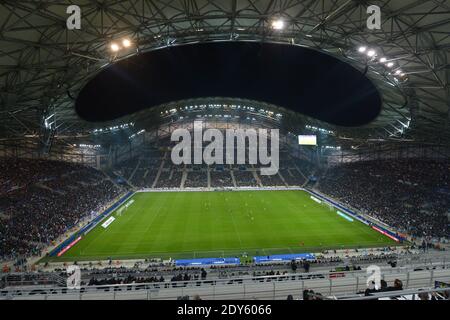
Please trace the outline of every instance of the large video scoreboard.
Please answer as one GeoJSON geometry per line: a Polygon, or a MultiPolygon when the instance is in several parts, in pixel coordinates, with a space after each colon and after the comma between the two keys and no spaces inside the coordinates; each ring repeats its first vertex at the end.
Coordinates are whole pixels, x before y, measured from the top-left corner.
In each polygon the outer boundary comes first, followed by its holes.
{"type": "Polygon", "coordinates": [[[299,135],[298,137],[299,141],[299,145],[312,146],[317,146],[317,136],[315,135],[299,135]]]}

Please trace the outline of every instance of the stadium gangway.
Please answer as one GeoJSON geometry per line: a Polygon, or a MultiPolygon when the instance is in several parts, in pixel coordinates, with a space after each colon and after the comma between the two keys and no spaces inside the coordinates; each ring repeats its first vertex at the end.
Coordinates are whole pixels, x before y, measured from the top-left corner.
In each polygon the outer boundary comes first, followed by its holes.
{"type": "MultiPolygon", "coordinates": [[[[142,284],[131,284],[84,287],[78,290],[70,290],[66,288],[39,289],[29,290],[0,290],[0,299],[71,299],[75,300],[96,299],[156,300],[177,299],[178,297],[199,295],[205,300],[248,299],[284,299],[289,295],[300,296],[305,289],[313,290],[326,296],[340,296],[362,292],[366,289],[367,274],[359,272],[331,272],[318,274],[296,274],[277,276],[267,276],[248,279],[227,279],[196,281],[188,281],[142,284]]],[[[415,288],[433,287],[435,281],[450,282],[450,268],[414,271],[400,270],[395,268],[389,272],[382,272],[382,279],[392,284],[395,279],[401,279],[404,289],[415,288]]]]}

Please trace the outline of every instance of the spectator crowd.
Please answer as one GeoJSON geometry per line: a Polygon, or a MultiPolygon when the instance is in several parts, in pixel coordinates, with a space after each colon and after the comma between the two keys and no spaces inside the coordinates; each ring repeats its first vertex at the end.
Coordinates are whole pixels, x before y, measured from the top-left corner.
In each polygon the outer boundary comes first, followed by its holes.
{"type": "Polygon", "coordinates": [[[448,217],[450,210],[450,162],[423,161],[412,159],[410,160],[386,160],[349,163],[332,168],[322,175],[318,189],[323,193],[333,197],[341,202],[373,217],[393,227],[402,232],[417,238],[441,238],[449,236],[448,217]]]}
{"type": "Polygon", "coordinates": [[[91,216],[102,209],[121,194],[124,190],[117,186],[103,173],[94,169],[77,164],[54,161],[19,159],[1,159],[0,164],[0,221],[0,261],[41,254],[43,249],[47,247],[72,227],[76,225],[85,218],[91,216]]]}

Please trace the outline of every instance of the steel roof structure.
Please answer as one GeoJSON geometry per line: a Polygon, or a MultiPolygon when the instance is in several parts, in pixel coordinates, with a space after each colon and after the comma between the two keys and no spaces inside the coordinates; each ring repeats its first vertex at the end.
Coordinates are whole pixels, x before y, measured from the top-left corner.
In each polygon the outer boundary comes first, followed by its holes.
{"type": "Polygon", "coordinates": [[[74,100],[83,86],[107,65],[139,53],[171,46],[209,41],[263,41],[304,46],[326,52],[348,62],[366,74],[376,85],[383,97],[383,110],[378,119],[368,127],[351,129],[337,128],[345,137],[397,139],[450,142],[450,0],[375,0],[371,1],[343,0],[81,0],[72,1],[0,0],[0,139],[39,135],[74,135],[92,130],[97,125],[80,119],[74,109],[74,100]],[[366,22],[369,16],[367,9],[371,4],[381,7],[382,29],[369,31],[366,22]],[[68,30],[66,23],[68,18],[67,6],[77,4],[81,10],[81,30],[68,30]],[[125,38],[131,39],[131,46],[114,53],[110,44],[125,38]],[[376,52],[371,58],[357,50],[362,45],[376,52]],[[284,28],[274,28],[273,21],[284,21],[284,28]],[[387,62],[393,62],[392,68],[385,67],[387,62]]]}

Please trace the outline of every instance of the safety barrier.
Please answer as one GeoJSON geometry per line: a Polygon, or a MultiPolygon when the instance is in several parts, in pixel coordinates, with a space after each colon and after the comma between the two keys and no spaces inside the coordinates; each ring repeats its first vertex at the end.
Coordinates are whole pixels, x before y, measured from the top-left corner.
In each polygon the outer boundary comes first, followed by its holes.
{"type": "Polygon", "coordinates": [[[176,260],[175,263],[176,266],[202,266],[223,265],[240,265],[240,259],[238,258],[204,258],[200,259],[188,259],[176,260]]]}
{"type": "Polygon", "coordinates": [[[314,260],[316,259],[314,254],[310,253],[305,253],[301,254],[289,254],[279,255],[261,256],[257,256],[253,258],[254,263],[258,264],[263,263],[268,263],[288,261],[297,260],[314,260]]]}

